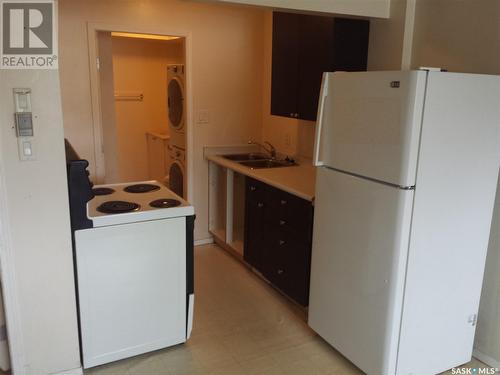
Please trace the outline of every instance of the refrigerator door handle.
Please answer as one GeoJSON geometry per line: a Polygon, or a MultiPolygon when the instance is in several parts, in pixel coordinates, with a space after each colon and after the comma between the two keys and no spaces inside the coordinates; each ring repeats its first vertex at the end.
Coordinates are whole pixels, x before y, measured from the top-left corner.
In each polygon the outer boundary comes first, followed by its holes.
{"type": "Polygon", "coordinates": [[[322,82],[319,101],[316,130],[315,139],[313,158],[313,166],[322,166],[324,163],[320,159],[321,137],[323,121],[324,121],[324,112],[326,99],[328,95],[328,89],[329,73],[324,71],[322,82]]]}

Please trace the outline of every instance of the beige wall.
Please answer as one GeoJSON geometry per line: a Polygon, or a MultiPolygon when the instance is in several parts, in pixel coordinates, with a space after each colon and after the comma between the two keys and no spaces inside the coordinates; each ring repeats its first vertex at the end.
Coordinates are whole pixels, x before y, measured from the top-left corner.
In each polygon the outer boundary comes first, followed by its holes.
{"type": "Polygon", "coordinates": [[[500,2],[496,0],[418,0],[413,48],[413,67],[426,66],[442,67],[451,71],[496,74],[500,74],[500,51],[498,47],[500,42],[500,2]]]}
{"type": "Polygon", "coordinates": [[[15,298],[14,304],[10,298],[5,300],[9,335],[16,335],[11,341],[16,343],[13,362],[15,373],[32,375],[51,374],[80,367],[76,306],[68,200],[58,71],[0,70],[0,178],[0,189],[2,210],[0,220],[3,227],[0,240],[2,271],[2,280],[5,296],[15,298]],[[19,161],[17,139],[12,125],[14,109],[12,88],[32,88],[31,102],[34,119],[34,151],[35,161],[19,161]]]}
{"type": "Polygon", "coordinates": [[[405,26],[406,18],[407,0],[391,0],[391,19],[371,19],[370,24],[370,35],[368,55],[368,70],[401,70],[403,63],[405,26]]]}
{"type": "Polygon", "coordinates": [[[119,181],[119,171],[118,164],[116,115],[115,111],[114,88],[113,68],[112,39],[110,32],[98,32],[97,37],[99,64],[99,84],[101,103],[102,139],[102,145],[104,152],[108,157],[104,161],[106,173],[104,179],[104,183],[111,183],[119,181]]]}
{"type": "Polygon", "coordinates": [[[194,118],[199,110],[209,110],[210,124],[193,124],[194,157],[192,202],[197,212],[195,239],[208,238],[208,168],[203,156],[203,146],[246,142],[249,138],[260,139],[262,116],[262,23],[264,14],[262,10],[227,5],[211,4],[174,0],[153,0],[146,2],[127,0],[61,0],[59,8],[60,28],[60,65],[65,133],[74,144],[75,148],[94,165],[92,119],[86,22],[104,22],[126,27],[167,28],[191,33],[192,59],[192,87],[194,118]]]}
{"type": "MultiPolygon", "coordinates": [[[[443,67],[451,71],[496,74],[500,74],[500,6],[500,2],[496,0],[417,0],[412,67],[427,66],[443,67]]],[[[488,254],[486,272],[481,301],[479,318],[475,344],[476,351],[491,358],[496,362],[496,366],[500,366],[500,203],[500,180],[499,182],[496,205],[492,226],[488,254]]]]}
{"type": "Polygon", "coordinates": [[[114,181],[106,178],[106,182],[119,182],[147,180],[149,176],[148,169],[148,157],[146,137],[146,132],[153,132],[165,134],[169,133],[167,114],[167,64],[184,64],[184,40],[180,39],[169,41],[141,39],[118,37],[112,37],[112,44],[114,87],[115,93],[121,94],[136,93],[142,93],[144,97],[143,101],[115,100],[116,118],[116,133],[117,151],[114,155],[105,151],[106,166],[109,159],[115,158],[118,172],[114,181]]]}

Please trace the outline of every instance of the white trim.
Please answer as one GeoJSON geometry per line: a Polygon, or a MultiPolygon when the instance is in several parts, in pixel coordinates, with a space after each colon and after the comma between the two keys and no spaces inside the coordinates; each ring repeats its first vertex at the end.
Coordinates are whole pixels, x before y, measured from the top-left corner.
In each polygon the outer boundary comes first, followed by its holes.
{"type": "Polygon", "coordinates": [[[497,369],[500,369],[500,361],[491,357],[490,356],[483,353],[477,349],[473,349],[473,357],[484,363],[489,366],[493,367],[497,369]]]}
{"type": "Polygon", "coordinates": [[[51,374],[52,375],[83,375],[83,371],[82,367],[78,367],[80,368],[70,369],[72,370],[66,370],[64,371],[51,374]]]}
{"type": "Polygon", "coordinates": [[[209,237],[207,238],[201,239],[194,241],[194,246],[199,246],[208,244],[212,244],[214,243],[214,239],[213,237],[209,237]]]}
{"type": "Polygon", "coordinates": [[[161,25],[125,25],[89,22],[87,22],[87,29],[89,56],[89,63],[91,87],[92,119],[93,124],[96,177],[96,182],[102,182],[105,175],[105,163],[103,151],[101,110],[100,105],[100,99],[99,76],[96,62],[98,55],[97,46],[97,32],[102,31],[111,31],[178,36],[185,38],[185,62],[186,72],[185,85],[187,93],[186,109],[187,119],[186,129],[187,187],[187,200],[193,202],[194,195],[192,187],[193,185],[194,153],[193,143],[193,114],[192,43],[192,35],[191,31],[173,30],[161,25]]]}
{"type": "Polygon", "coordinates": [[[415,28],[416,4],[416,0],[407,0],[404,23],[403,44],[402,51],[401,70],[410,70],[411,68],[413,49],[413,43],[415,28]]]}

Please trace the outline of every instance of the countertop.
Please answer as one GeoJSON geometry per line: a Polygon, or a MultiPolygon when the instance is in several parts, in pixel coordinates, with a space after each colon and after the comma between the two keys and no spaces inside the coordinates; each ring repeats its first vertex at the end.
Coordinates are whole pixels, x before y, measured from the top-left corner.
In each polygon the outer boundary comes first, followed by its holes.
{"type": "Polygon", "coordinates": [[[299,165],[295,166],[274,168],[257,169],[253,169],[244,166],[236,162],[226,159],[219,155],[207,155],[206,158],[212,162],[241,174],[248,176],[309,201],[313,201],[315,193],[315,168],[310,161],[298,161],[299,165]]]}

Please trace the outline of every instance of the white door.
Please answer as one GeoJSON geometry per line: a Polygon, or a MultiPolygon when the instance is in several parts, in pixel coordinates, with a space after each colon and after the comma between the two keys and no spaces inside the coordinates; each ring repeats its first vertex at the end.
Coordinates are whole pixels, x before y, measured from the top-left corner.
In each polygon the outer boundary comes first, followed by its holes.
{"type": "Polygon", "coordinates": [[[400,186],[414,186],[424,97],[425,91],[427,71],[388,71],[386,72],[347,72],[325,73],[323,80],[318,117],[315,151],[316,165],[323,165],[400,186]]]}
{"type": "Polygon", "coordinates": [[[84,367],[87,368],[184,342],[186,338],[186,268],[185,217],[104,227],[76,231],[75,235],[82,347],[84,367]]]}
{"type": "Polygon", "coordinates": [[[309,308],[309,325],[322,337],[366,373],[376,375],[394,374],[395,370],[400,318],[402,305],[404,277],[407,257],[413,190],[404,190],[323,168],[317,168],[314,227],[309,308]]]}

